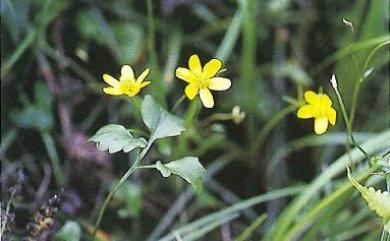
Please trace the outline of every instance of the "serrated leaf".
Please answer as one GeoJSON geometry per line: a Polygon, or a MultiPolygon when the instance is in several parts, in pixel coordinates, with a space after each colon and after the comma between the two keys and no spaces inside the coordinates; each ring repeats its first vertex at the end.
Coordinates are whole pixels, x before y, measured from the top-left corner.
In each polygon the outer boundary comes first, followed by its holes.
{"type": "Polygon", "coordinates": [[[198,157],[184,157],[184,158],[164,164],[159,161],[156,164],[157,169],[160,171],[163,177],[168,177],[172,174],[178,175],[184,179],[191,184],[197,193],[202,193],[202,186],[203,178],[206,174],[206,170],[203,166],[199,161],[198,157]]]}
{"type": "Polygon", "coordinates": [[[184,124],[183,120],[182,120],[175,116],[169,113],[165,110],[148,94],[144,99],[141,106],[142,117],[145,124],[151,132],[151,136],[150,138],[152,141],[158,139],[166,137],[179,135],[183,131],[185,130],[184,124]]]}
{"type": "Polygon", "coordinates": [[[77,222],[73,221],[67,221],[63,227],[54,235],[54,240],[57,241],[79,241],[81,237],[81,229],[77,222]]]}
{"type": "MultiPolygon", "coordinates": [[[[372,187],[367,187],[362,185],[352,176],[349,168],[347,168],[347,175],[349,180],[356,189],[360,192],[362,196],[368,204],[368,207],[373,211],[379,216],[382,217],[385,223],[389,221],[390,217],[390,196],[389,192],[385,191],[376,190],[372,187]]],[[[389,224],[387,223],[387,227],[389,228],[389,224]]]]}
{"type": "Polygon", "coordinates": [[[104,151],[108,150],[111,154],[122,150],[126,153],[129,152],[138,147],[143,148],[146,146],[146,141],[142,138],[135,138],[124,126],[116,124],[109,124],[99,129],[94,136],[93,136],[88,140],[95,142],[99,150],[104,151]]]}

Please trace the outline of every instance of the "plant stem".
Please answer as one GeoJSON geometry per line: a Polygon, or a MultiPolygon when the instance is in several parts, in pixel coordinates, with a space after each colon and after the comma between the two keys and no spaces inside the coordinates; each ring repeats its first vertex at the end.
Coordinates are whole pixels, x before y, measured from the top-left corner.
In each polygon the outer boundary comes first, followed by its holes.
{"type": "Polygon", "coordinates": [[[339,91],[337,85],[332,83],[332,85],[335,91],[337,98],[338,102],[340,106],[344,121],[347,129],[348,135],[349,136],[348,141],[358,148],[366,157],[369,161],[371,157],[370,156],[355,140],[353,135],[352,128],[343,100],[339,91]]]}
{"type": "Polygon", "coordinates": [[[122,176],[118,182],[110,192],[106,198],[99,212],[97,220],[95,224],[95,227],[92,233],[92,237],[95,238],[98,229],[100,225],[105,211],[108,205],[116,191],[123,185],[134,171],[139,168],[139,164],[147,154],[151,146],[152,146],[153,140],[149,140],[148,144],[147,145],[142,151],[135,161],[125,174],[122,176]]]}
{"type": "Polygon", "coordinates": [[[153,12],[153,0],[146,0],[147,8],[147,17],[148,29],[147,27],[148,34],[147,32],[148,37],[147,40],[150,58],[151,69],[153,70],[154,76],[152,76],[154,83],[151,87],[155,97],[162,105],[164,107],[166,107],[165,90],[163,81],[158,62],[157,54],[156,50],[155,33],[155,22],[153,12]]]}
{"type": "Polygon", "coordinates": [[[41,135],[43,140],[51,162],[51,165],[53,172],[55,180],[59,189],[62,189],[65,182],[64,179],[64,175],[62,171],[57,151],[53,140],[49,133],[45,131],[41,131],[41,135]]]}
{"type": "Polygon", "coordinates": [[[174,106],[172,108],[170,112],[173,113],[180,105],[184,100],[186,96],[183,94],[176,102],[174,106]]]}
{"type": "Polygon", "coordinates": [[[13,53],[10,58],[5,61],[1,68],[1,79],[3,79],[3,78],[6,74],[12,67],[20,58],[23,54],[34,41],[36,38],[36,31],[33,27],[25,37],[13,53]]]}
{"type": "Polygon", "coordinates": [[[375,53],[381,48],[389,44],[390,44],[390,40],[388,40],[384,42],[375,47],[370,53],[364,63],[361,76],[357,82],[355,86],[354,93],[353,93],[351,110],[350,117],[351,126],[352,128],[355,116],[357,104],[357,100],[360,90],[362,83],[366,77],[365,74],[366,70],[367,72],[368,65],[370,62],[375,53]]]}
{"type": "Polygon", "coordinates": [[[218,121],[222,121],[229,120],[233,119],[233,117],[231,113],[216,113],[212,115],[205,119],[201,125],[203,127],[205,127],[209,125],[214,122],[218,121]]]}

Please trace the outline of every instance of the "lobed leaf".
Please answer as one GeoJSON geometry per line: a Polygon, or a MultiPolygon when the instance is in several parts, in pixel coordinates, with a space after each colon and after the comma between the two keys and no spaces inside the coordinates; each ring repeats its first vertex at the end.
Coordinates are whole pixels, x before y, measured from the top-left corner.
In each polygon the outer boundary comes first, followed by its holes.
{"type": "MultiPolygon", "coordinates": [[[[348,178],[354,187],[360,192],[362,196],[368,204],[369,208],[373,211],[379,216],[383,218],[384,222],[388,222],[390,217],[390,196],[389,192],[385,191],[376,190],[372,187],[367,187],[362,185],[352,176],[349,168],[347,168],[347,174],[348,178]]],[[[390,227],[389,223],[386,224],[388,230],[390,227]]]]}
{"type": "Polygon", "coordinates": [[[178,175],[184,179],[191,184],[197,193],[202,193],[202,184],[203,178],[206,174],[206,170],[203,166],[199,161],[198,157],[184,157],[184,158],[164,164],[159,161],[156,163],[156,167],[161,173],[163,177],[168,177],[172,174],[178,175]]]}
{"type": "Polygon", "coordinates": [[[118,152],[122,150],[126,153],[129,152],[138,147],[143,148],[145,147],[147,143],[145,139],[141,138],[137,138],[132,135],[124,126],[116,124],[109,124],[99,129],[94,136],[93,136],[88,140],[95,142],[98,149],[102,151],[107,151],[108,149],[109,153],[114,153],[118,152]]]}
{"type": "Polygon", "coordinates": [[[150,130],[151,134],[150,140],[154,140],[166,137],[174,136],[178,135],[185,130],[184,124],[183,120],[182,120],[175,116],[169,113],[165,110],[148,94],[144,99],[141,106],[141,111],[143,120],[145,124],[148,128],[150,130]]]}

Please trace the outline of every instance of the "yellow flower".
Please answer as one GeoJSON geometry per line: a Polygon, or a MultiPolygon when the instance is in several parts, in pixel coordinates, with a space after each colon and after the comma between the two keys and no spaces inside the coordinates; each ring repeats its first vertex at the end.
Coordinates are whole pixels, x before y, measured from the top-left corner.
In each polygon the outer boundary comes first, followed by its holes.
{"type": "Polygon", "coordinates": [[[335,125],[336,121],[336,112],[334,108],[332,108],[332,102],[328,95],[319,93],[319,95],[312,91],[307,91],[304,93],[304,97],[308,104],[306,104],[299,108],[297,112],[297,116],[304,119],[309,118],[314,118],[314,130],[316,134],[321,134],[325,133],[328,127],[328,121],[331,125],[335,125]]]}
{"type": "Polygon", "coordinates": [[[135,78],[133,68],[129,65],[124,65],[121,69],[121,75],[119,81],[113,77],[107,74],[103,74],[103,79],[110,87],[103,88],[103,92],[107,94],[116,96],[121,95],[127,95],[130,97],[137,95],[140,91],[140,90],[152,82],[148,81],[144,81],[148,75],[151,69],[146,68],[141,75],[135,78]]]}
{"type": "Polygon", "coordinates": [[[206,63],[203,68],[199,59],[198,55],[192,55],[189,59],[188,64],[189,68],[179,67],[177,68],[175,73],[177,78],[181,79],[188,83],[187,87],[185,89],[185,95],[189,98],[187,99],[193,100],[197,95],[199,93],[201,101],[206,108],[212,108],[214,105],[214,99],[212,94],[210,90],[221,91],[229,89],[231,85],[231,81],[227,78],[220,77],[216,77],[222,66],[222,62],[217,59],[213,59],[206,63]]]}

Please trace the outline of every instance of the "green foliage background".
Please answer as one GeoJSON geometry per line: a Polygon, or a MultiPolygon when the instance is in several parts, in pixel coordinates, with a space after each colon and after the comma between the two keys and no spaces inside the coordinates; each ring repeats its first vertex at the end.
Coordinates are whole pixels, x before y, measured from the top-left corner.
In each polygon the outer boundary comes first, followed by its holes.
{"type": "Polygon", "coordinates": [[[384,178],[370,174],[378,171],[355,149],[346,155],[347,133],[329,79],[335,73],[348,111],[353,118],[353,129],[357,140],[371,155],[382,155],[390,150],[389,113],[389,0],[325,0],[225,0],[202,1],[180,0],[126,0],[104,1],[38,0],[2,0],[1,5],[1,93],[1,113],[2,209],[12,199],[14,220],[7,228],[7,236],[19,241],[25,234],[25,226],[39,205],[55,192],[62,192],[63,200],[53,229],[48,232],[48,240],[87,240],[90,228],[97,216],[98,208],[112,183],[126,171],[135,154],[117,154],[109,156],[86,141],[104,124],[113,123],[136,129],[143,126],[137,106],[127,98],[114,98],[102,94],[102,73],[118,76],[121,64],[131,64],[138,75],[147,66],[151,68],[152,84],[143,90],[141,95],[150,94],[169,110],[182,95],[185,84],[173,76],[176,66],[185,66],[189,55],[196,53],[205,62],[213,57],[221,58],[227,71],[222,73],[233,81],[230,91],[216,93],[216,108],[209,110],[200,108],[199,101],[185,102],[175,113],[184,118],[187,132],[177,138],[159,141],[147,158],[152,164],[159,160],[176,160],[188,155],[197,156],[208,171],[202,195],[196,195],[181,178],[163,179],[158,172],[146,171],[132,177],[130,182],[116,195],[101,226],[101,231],[109,235],[106,240],[176,240],[179,234],[184,240],[273,240],[379,240],[384,225],[369,209],[346,178],[345,166],[353,164],[354,177],[385,191],[384,178]],[[295,110],[304,90],[320,88],[331,97],[338,114],[337,125],[321,136],[314,136],[312,121],[296,119],[295,110]],[[247,117],[240,124],[215,118],[215,114],[230,113],[235,104],[241,106],[247,117]],[[343,17],[354,24],[354,33],[342,22],[343,17]],[[359,85],[359,81],[370,67],[373,72],[359,85]],[[25,175],[15,175],[20,168],[25,175]]]}

